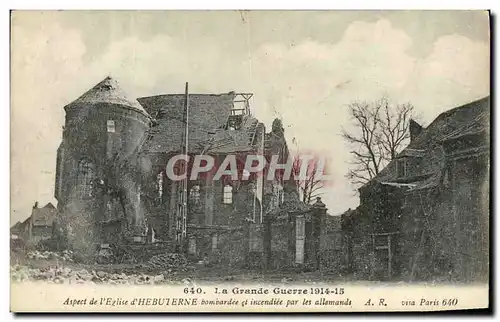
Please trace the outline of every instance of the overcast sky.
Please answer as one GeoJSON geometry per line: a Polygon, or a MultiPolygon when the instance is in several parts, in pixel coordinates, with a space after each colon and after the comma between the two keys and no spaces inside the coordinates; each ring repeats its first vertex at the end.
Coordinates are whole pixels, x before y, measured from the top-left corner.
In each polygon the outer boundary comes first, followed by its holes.
{"type": "Polygon", "coordinates": [[[282,117],[288,142],[295,138],[298,148],[328,155],[335,179],[325,192],[324,199],[331,215],[339,214],[359,203],[344,175],[347,171],[348,150],[338,133],[348,121],[345,105],[354,100],[375,99],[387,94],[394,102],[411,102],[420,114],[423,122],[427,124],[443,111],[485,96],[489,94],[489,36],[488,17],[485,12],[449,11],[391,11],[253,12],[123,12],[14,12],[12,16],[11,197],[12,221],[22,220],[29,216],[32,205],[37,200],[41,204],[53,202],[56,150],[60,142],[64,116],[63,107],[108,75],[116,78],[131,97],[168,93],[182,93],[187,80],[193,93],[254,92],[251,111],[269,127],[275,117],[282,117]]]}

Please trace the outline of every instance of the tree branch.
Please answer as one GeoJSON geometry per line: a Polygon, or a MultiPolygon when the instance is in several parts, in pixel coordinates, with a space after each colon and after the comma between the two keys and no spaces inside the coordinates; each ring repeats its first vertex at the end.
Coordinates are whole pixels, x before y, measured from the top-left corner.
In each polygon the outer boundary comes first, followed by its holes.
{"type": "Polygon", "coordinates": [[[370,180],[378,174],[388,162],[395,158],[400,151],[406,146],[409,138],[409,120],[413,117],[414,111],[413,106],[409,103],[393,105],[387,97],[382,97],[381,99],[371,102],[361,102],[357,101],[353,102],[348,106],[348,110],[351,120],[351,130],[342,129],[341,135],[345,141],[354,147],[350,152],[352,159],[349,163],[355,167],[350,169],[347,175],[351,182],[355,184],[364,183],[370,180]]]}

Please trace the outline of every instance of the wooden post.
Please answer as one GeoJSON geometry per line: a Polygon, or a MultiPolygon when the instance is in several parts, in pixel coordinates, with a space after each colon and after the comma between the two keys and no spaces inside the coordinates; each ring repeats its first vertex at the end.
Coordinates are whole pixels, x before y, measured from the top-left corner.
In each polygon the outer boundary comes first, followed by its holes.
{"type": "MultiPolygon", "coordinates": [[[[187,161],[182,163],[182,170],[184,170],[186,174],[186,178],[181,181],[180,187],[178,204],[177,213],[177,218],[176,233],[177,245],[179,252],[184,253],[187,247],[186,243],[187,229],[187,200],[188,178],[188,167],[189,163],[187,161]]],[[[186,81],[185,90],[185,113],[184,117],[185,125],[184,141],[181,147],[182,154],[188,155],[189,129],[189,103],[188,84],[186,81]]]]}

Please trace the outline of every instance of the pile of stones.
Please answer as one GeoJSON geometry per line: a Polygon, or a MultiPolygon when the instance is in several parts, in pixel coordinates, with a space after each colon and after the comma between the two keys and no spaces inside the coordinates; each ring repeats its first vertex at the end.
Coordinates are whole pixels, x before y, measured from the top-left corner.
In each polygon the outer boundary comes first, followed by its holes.
{"type": "Polygon", "coordinates": [[[72,251],[70,250],[65,250],[61,252],[45,251],[40,251],[37,250],[33,251],[29,251],[26,256],[30,259],[42,259],[46,260],[55,259],[65,261],[73,262],[74,260],[74,255],[72,251]]]}
{"type": "MultiPolygon", "coordinates": [[[[41,281],[53,284],[133,284],[137,285],[146,284],[159,284],[175,282],[165,279],[165,274],[154,275],[140,274],[112,273],[101,271],[82,269],[73,269],[66,267],[51,267],[42,269],[38,268],[31,268],[26,266],[16,265],[11,267],[11,280],[14,282],[26,282],[41,281]]],[[[180,284],[184,281],[178,281],[180,284]]]]}
{"type": "Polygon", "coordinates": [[[188,263],[186,259],[183,255],[172,253],[168,253],[164,254],[159,254],[152,257],[146,262],[137,266],[148,271],[165,271],[172,272],[173,270],[180,271],[185,271],[188,269],[187,265],[188,263]]]}

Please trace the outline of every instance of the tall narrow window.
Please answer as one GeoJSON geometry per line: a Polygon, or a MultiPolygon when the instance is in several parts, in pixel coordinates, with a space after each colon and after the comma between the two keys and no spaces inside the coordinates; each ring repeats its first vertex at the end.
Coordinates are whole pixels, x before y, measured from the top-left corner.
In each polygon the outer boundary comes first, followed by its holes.
{"type": "Polygon", "coordinates": [[[93,182],[95,178],[95,170],[94,165],[89,161],[84,159],[79,162],[78,166],[77,181],[76,188],[80,197],[92,197],[93,193],[93,182]]]}
{"type": "Polygon", "coordinates": [[[163,174],[161,171],[157,176],[157,189],[158,197],[161,201],[163,194],[163,174]]]}
{"type": "Polygon", "coordinates": [[[112,133],[116,132],[115,131],[115,124],[114,120],[108,120],[107,123],[107,132],[112,133]]]}
{"type": "Polygon", "coordinates": [[[398,178],[405,177],[406,175],[406,160],[402,159],[403,160],[397,160],[396,164],[397,176],[398,178]]]}
{"type": "Polygon", "coordinates": [[[284,194],[282,185],[278,183],[273,185],[272,208],[277,208],[281,206],[284,200],[284,194]]]}
{"type": "Polygon", "coordinates": [[[218,248],[218,236],[219,235],[216,234],[212,235],[212,242],[211,244],[212,248],[212,252],[216,251],[218,248]]]}
{"type": "Polygon", "coordinates": [[[223,203],[226,204],[232,204],[233,200],[233,187],[229,185],[225,185],[223,191],[223,203]]]}
{"type": "Polygon", "coordinates": [[[191,215],[191,220],[198,220],[198,215],[194,215],[196,214],[204,213],[204,207],[202,206],[201,197],[201,190],[200,185],[196,184],[192,186],[191,186],[189,190],[189,198],[188,203],[189,207],[188,210],[191,215]]]}
{"type": "Polygon", "coordinates": [[[200,202],[200,197],[201,195],[200,190],[200,186],[199,185],[195,185],[191,187],[189,195],[190,200],[193,204],[198,205],[200,202]]]}
{"type": "Polygon", "coordinates": [[[191,236],[188,240],[188,250],[189,254],[194,255],[197,253],[196,244],[196,238],[192,237],[191,236]]]}
{"type": "Polygon", "coordinates": [[[282,185],[280,184],[277,185],[278,195],[278,206],[281,206],[284,202],[284,190],[282,185]]]}

